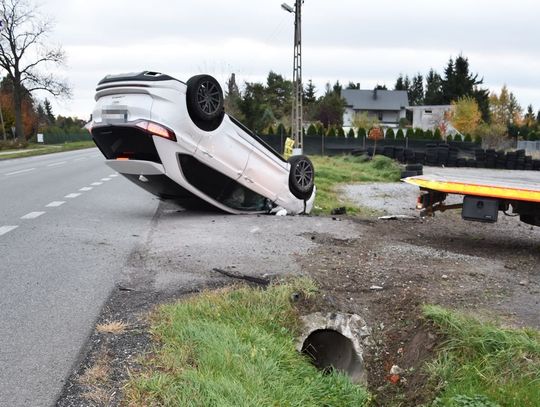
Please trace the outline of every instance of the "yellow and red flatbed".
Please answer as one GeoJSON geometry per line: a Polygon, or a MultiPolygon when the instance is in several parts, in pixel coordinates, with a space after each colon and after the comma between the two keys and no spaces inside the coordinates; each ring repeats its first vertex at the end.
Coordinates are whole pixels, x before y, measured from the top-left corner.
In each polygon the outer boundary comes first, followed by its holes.
{"type": "Polygon", "coordinates": [[[519,214],[524,222],[540,226],[540,172],[536,171],[493,170],[479,169],[445,169],[426,168],[427,175],[404,178],[404,182],[418,186],[423,192],[419,199],[419,209],[423,209],[429,212],[450,208],[442,204],[447,194],[463,195],[467,197],[474,197],[473,202],[477,205],[482,199],[499,205],[500,210],[506,210],[510,205],[515,214],[519,214]]]}

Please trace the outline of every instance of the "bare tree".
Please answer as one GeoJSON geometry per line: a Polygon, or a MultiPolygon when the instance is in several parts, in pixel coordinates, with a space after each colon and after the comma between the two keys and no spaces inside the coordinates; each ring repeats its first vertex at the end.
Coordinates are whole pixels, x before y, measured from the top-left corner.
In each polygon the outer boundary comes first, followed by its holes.
{"type": "Polygon", "coordinates": [[[66,82],[46,69],[53,65],[57,66],[63,64],[65,60],[65,54],[60,46],[53,46],[47,43],[47,38],[53,27],[51,20],[43,17],[35,6],[28,0],[0,0],[0,10],[2,21],[2,26],[0,32],[0,66],[6,73],[13,86],[13,98],[17,138],[23,138],[22,103],[25,93],[40,90],[46,91],[55,96],[71,96],[71,90],[66,82]]]}

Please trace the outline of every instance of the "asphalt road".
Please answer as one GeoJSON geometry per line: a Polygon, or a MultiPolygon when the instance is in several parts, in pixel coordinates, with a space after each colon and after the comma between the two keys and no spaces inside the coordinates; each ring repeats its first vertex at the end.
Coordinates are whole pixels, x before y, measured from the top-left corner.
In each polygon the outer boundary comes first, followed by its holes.
{"type": "Polygon", "coordinates": [[[0,406],[49,406],[54,404],[67,377],[78,361],[80,353],[104,302],[114,286],[115,281],[121,277],[126,260],[136,245],[144,241],[159,202],[150,195],[116,174],[103,163],[103,158],[97,148],[0,162],[0,406]]]}

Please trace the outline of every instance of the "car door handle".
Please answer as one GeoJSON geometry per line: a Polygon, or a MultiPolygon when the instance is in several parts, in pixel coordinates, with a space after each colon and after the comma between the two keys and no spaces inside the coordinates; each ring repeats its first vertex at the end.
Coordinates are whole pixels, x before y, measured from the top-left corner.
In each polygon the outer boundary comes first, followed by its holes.
{"type": "Polygon", "coordinates": [[[201,149],[201,151],[200,149],[201,153],[205,155],[210,158],[214,158],[213,157],[208,151],[201,149]]]}

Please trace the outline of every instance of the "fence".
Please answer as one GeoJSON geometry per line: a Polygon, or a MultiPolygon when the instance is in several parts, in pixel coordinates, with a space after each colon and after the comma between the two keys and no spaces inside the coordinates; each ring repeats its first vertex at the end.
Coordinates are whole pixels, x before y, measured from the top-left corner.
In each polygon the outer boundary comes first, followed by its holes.
{"type": "Polygon", "coordinates": [[[517,148],[519,150],[524,150],[528,153],[534,152],[536,151],[540,151],[540,141],[518,141],[517,148]]]}
{"type": "MultiPolygon", "coordinates": [[[[317,136],[304,136],[303,140],[304,144],[303,149],[305,154],[310,155],[337,155],[350,153],[354,150],[361,149],[367,149],[374,146],[374,142],[365,137],[359,138],[327,137],[317,136]]],[[[429,140],[406,139],[384,139],[377,142],[377,150],[386,146],[409,148],[414,151],[425,151],[428,145],[447,144],[453,147],[457,147],[460,151],[466,155],[474,155],[474,150],[480,147],[478,144],[471,142],[448,142],[429,140]]],[[[265,141],[281,154],[286,137],[287,136],[273,135],[260,136],[265,141]]]]}
{"type": "MultiPolygon", "coordinates": [[[[93,140],[89,132],[82,132],[75,134],[49,134],[45,133],[44,135],[43,144],[62,144],[67,142],[84,141],[88,141],[93,140]]],[[[33,136],[31,142],[37,142],[37,136],[33,136]]]]}

